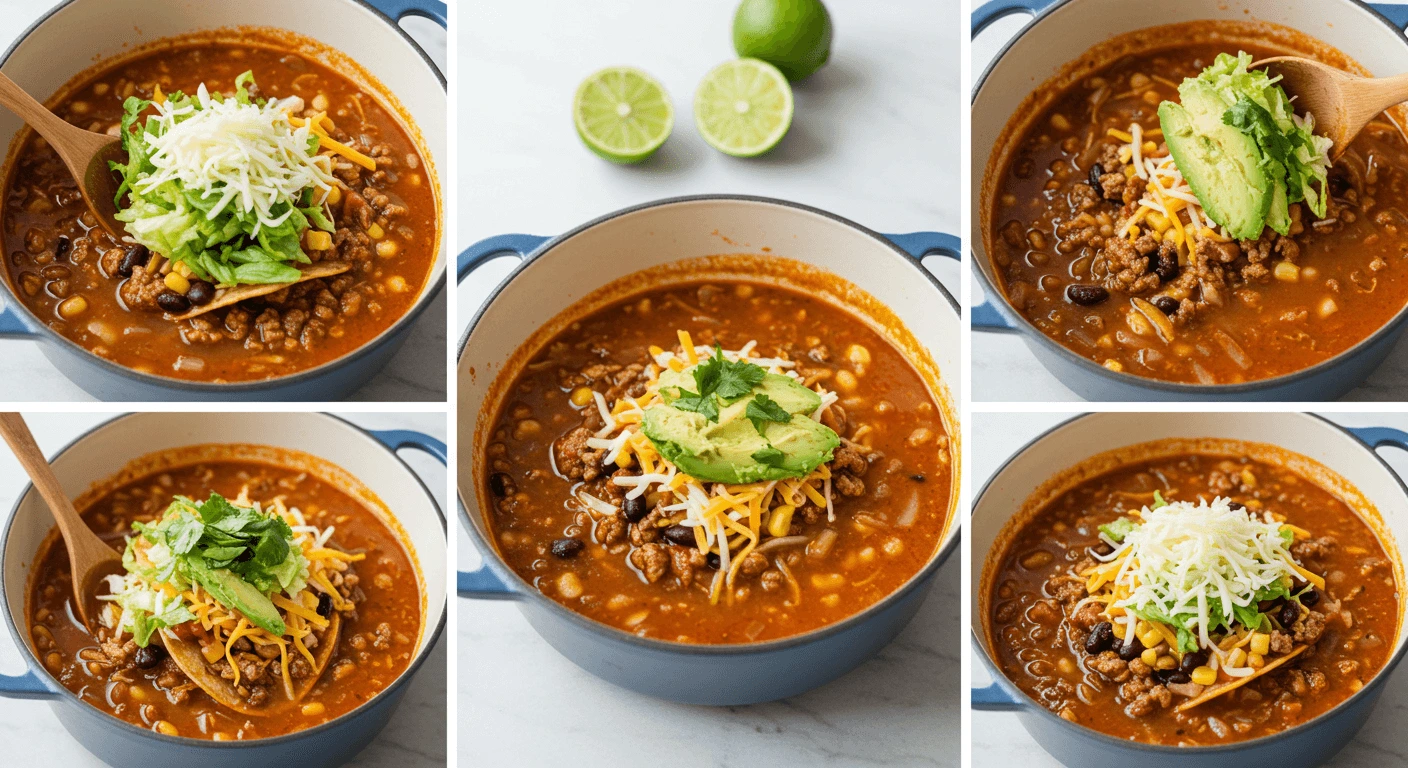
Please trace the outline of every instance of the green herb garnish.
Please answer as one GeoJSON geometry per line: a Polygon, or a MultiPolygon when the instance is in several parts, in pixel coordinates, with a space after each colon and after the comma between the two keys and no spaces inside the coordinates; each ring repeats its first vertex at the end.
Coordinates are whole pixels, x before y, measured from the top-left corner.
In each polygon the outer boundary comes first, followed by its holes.
{"type": "MultiPolygon", "coordinates": [[[[694,367],[692,374],[696,384],[697,392],[679,389],[679,396],[669,404],[679,409],[702,414],[708,421],[717,422],[719,416],[718,405],[720,401],[726,405],[750,393],[755,386],[762,382],[766,372],[761,366],[744,361],[730,361],[724,358],[721,346],[716,344],[712,357],[694,367]]],[[[785,422],[789,419],[770,419],[785,422]]]]}
{"type": "Polygon", "coordinates": [[[765,394],[759,394],[747,404],[745,415],[754,425],[759,434],[763,434],[765,425],[767,422],[788,423],[792,420],[792,414],[787,411],[765,394]]]}

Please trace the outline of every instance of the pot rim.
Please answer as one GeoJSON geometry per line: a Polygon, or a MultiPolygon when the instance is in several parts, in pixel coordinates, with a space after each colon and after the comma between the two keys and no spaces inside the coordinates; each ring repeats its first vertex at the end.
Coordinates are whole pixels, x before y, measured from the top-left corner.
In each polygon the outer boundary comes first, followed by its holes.
{"type": "MultiPolygon", "coordinates": [[[[970,623],[970,641],[982,652],[982,659],[993,681],[1020,704],[1016,714],[1041,717],[1108,747],[1149,751],[1167,754],[1210,754],[1231,753],[1256,748],[1287,737],[1321,727],[1332,717],[1339,717],[1352,702],[1378,691],[1408,655],[1408,642],[1404,642],[1367,684],[1325,712],[1285,730],[1230,744],[1181,746],[1149,743],[1115,737],[1090,727],[1068,721],[1036,703],[1034,699],[1015,685],[996,665],[977,625],[970,623]]],[[[1030,439],[1014,452],[987,478],[978,494],[973,497],[972,508],[975,513],[992,484],[1011,464],[1037,444],[1074,423],[1095,416],[1108,415],[1109,412],[1086,412],[1063,420],[1030,439]]],[[[1400,493],[1408,500],[1408,485],[1377,451],[1344,426],[1316,413],[1296,412],[1249,412],[1257,414],[1270,413],[1283,417],[1300,416],[1329,427],[1348,437],[1375,460],[1397,485],[1400,493]]],[[[1399,616],[1399,636],[1408,633],[1408,617],[1399,616]]],[[[981,583],[970,585],[970,592],[981,589],[981,583]]],[[[971,596],[975,601],[979,595],[974,592],[971,596]]]]}
{"type": "MultiPolygon", "coordinates": [[[[960,512],[957,507],[949,511],[948,540],[942,542],[928,563],[903,584],[881,600],[837,622],[802,633],[761,642],[734,644],[685,643],[641,637],[591,619],[546,597],[505,564],[493,545],[482,538],[469,516],[463,493],[457,482],[458,513],[485,566],[515,582],[514,595],[544,606],[558,616],[607,639],[621,641],[647,650],[695,656],[732,656],[772,652],[812,643],[855,628],[881,610],[889,608],[932,579],[960,543],[962,531],[960,512]]],[[[598,217],[552,238],[525,255],[512,272],[497,285],[476,311],[460,341],[456,365],[462,362],[469,338],[490,306],[529,265],[555,247],[587,230],[625,215],[668,205],[725,201],[768,205],[811,213],[861,232],[886,247],[927,279],[928,283],[940,293],[961,324],[962,318],[957,303],[933,274],[923,267],[921,258],[914,258],[879,233],[849,219],[812,206],[771,197],[731,194],[700,194],[665,198],[631,206],[598,217]]]]}
{"type": "MultiPolygon", "coordinates": [[[[148,385],[195,393],[255,393],[292,386],[328,375],[347,366],[406,330],[444,290],[449,254],[441,260],[438,278],[422,292],[416,303],[395,322],[367,342],[339,357],[315,367],[264,380],[223,383],[192,381],[141,372],[103,358],[53,330],[16,296],[6,279],[0,278],[0,308],[13,309],[22,314],[26,326],[36,340],[57,344],[74,353],[86,364],[95,365],[107,373],[148,385]]],[[[365,9],[385,23],[410,47],[435,76],[444,91],[447,87],[447,78],[407,32],[367,0],[343,0],[365,9]]],[[[80,0],[63,0],[29,25],[0,54],[1,69],[18,47],[35,31],[53,17],[80,0]]],[[[447,236],[442,224],[440,228],[441,251],[446,251],[447,236]]],[[[437,204],[443,217],[444,200],[437,200],[437,204]]]]}
{"type": "MultiPolygon", "coordinates": [[[[1371,347],[1401,332],[1401,327],[1408,318],[1408,303],[1387,322],[1352,346],[1331,357],[1310,366],[1274,377],[1234,384],[1196,384],[1166,381],[1125,372],[1116,372],[1076,353],[1043,333],[1027,318],[1013,309],[1004,291],[998,289],[979,264],[981,260],[991,265],[991,257],[981,251],[982,234],[975,234],[968,247],[975,267],[972,271],[981,282],[985,298],[1006,318],[1016,320],[1015,330],[1028,339],[1033,339],[1068,363],[1112,383],[1185,396],[1195,400],[1203,397],[1216,398],[1242,394],[1253,395],[1269,390],[1285,387],[1331,372],[1354,356],[1364,353],[1371,347]]],[[[988,78],[1015,45],[1041,22],[1078,0],[1056,0],[1052,4],[1035,15],[1006,42],[984,70],[972,89],[970,108],[974,106],[988,78]]],[[[1404,46],[1408,47],[1404,31],[1364,0],[1340,0],[1369,13],[1372,18],[1387,26],[1404,46]]]]}
{"type": "MultiPolygon", "coordinates": [[[[448,612],[448,595],[439,612],[439,621],[422,649],[396,680],[353,709],[322,724],[281,735],[240,741],[217,741],[169,735],[142,728],[79,699],[70,689],[58,682],[35,656],[29,644],[12,621],[6,590],[0,584],[0,610],[11,636],[26,662],[27,671],[36,675],[50,691],[66,703],[75,704],[130,734],[154,739],[159,743],[217,749],[237,749],[290,743],[309,736],[341,727],[408,683],[432,652],[444,629],[448,612]]],[[[438,517],[444,534],[448,540],[447,519],[441,507],[418,473],[396,452],[376,438],[371,431],[334,414],[322,412],[306,412],[307,416],[330,419],[354,430],[390,455],[420,486],[438,517]]],[[[54,461],[97,432],[122,420],[146,416],[147,412],[130,412],[117,415],[87,429],[60,448],[48,461],[54,461]]],[[[4,559],[19,508],[34,486],[28,481],[19,494],[0,532],[0,563],[4,559]]]]}

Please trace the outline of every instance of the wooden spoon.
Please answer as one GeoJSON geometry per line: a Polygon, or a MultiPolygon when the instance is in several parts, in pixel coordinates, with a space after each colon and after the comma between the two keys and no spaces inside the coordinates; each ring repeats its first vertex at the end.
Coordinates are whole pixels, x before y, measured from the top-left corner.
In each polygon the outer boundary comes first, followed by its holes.
{"type": "Polygon", "coordinates": [[[1294,648],[1288,653],[1268,663],[1249,676],[1232,680],[1217,686],[1205,689],[1203,693],[1195,698],[1183,702],[1176,707],[1176,711],[1182,712],[1191,709],[1238,688],[1265,674],[1269,673],[1297,656],[1310,646],[1304,644],[1294,648]]]}
{"type": "Polygon", "coordinates": [[[0,433],[29,476],[55,517],[69,556],[76,605],[80,617],[91,633],[95,634],[103,607],[97,596],[102,580],[109,575],[124,572],[119,554],[89,529],[66,495],[21,415],[17,413],[0,413],[0,433]]]}
{"type": "Polygon", "coordinates": [[[190,679],[220,705],[246,715],[265,716],[275,713],[286,705],[300,702],[313,687],[327,668],[338,641],[340,630],[340,614],[333,612],[329,619],[329,627],[324,633],[315,656],[315,664],[312,674],[297,682],[298,689],[286,691],[287,700],[260,707],[250,706],[238,692],[232,682],[215,673],[208,664],[197,642],[182,639],[169,629],[160,630],[166,648],[174,662],[190,679]]]}
{"type": "Polygon", "coordinates": [[[292,285],[314,279],[333,276],[351,270],[350,262],[326,262],[299,267],[302,273],[297,281],[274,284],[249,284],[218,290],[214,298],[206,304],[196,307],[182,314],[171,316],[175,321],[183,321],[229,305],[252,298],[273,293],[292,285]]]}
{"type": "Polygon", "coordinates": [[[119,183],[108,161],[122,162],[127,158],[119,137],[96,133],[74,126],[53,113],[4,74],[0,73],[0,104],[11,110],[44,138],[55,150],[79,184],[80,191],[88,207],[105,231],[119,242],[124,236],[124,226],[114,218],[117,211],[115,199],[119,183]]]}
{"type": "Polygon", "coordinates": [[[1337,159],[1361,130],[1378,115],[1393,106],[1408,101],[1408,74],[1382,78],[1367,78],[1349,74],[1322,63],[1299,57],[1282,56],[1265,59],[1254,63],[1253,68],[1265,67],[1271,76],[1282,76],[1279,83],[1294,100],[1293,109],[1298,112],[1307,112],[1314,116],[1316,133],[1326,136],[1334,142],[1329,154],[1332,161],[1337,159]]]}

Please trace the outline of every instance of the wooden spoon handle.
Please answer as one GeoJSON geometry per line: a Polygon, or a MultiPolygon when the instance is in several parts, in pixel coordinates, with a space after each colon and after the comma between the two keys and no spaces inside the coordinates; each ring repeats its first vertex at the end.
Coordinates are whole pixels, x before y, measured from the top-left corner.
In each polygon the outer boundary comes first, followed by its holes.
{"type": "Polygon", "coordinates": [[[63,131],[83,130],[71,125],[56,115],[7,76],[0,72],[0,104],[13,112],[53,144],[61,144],[54,138],[63,131]]]}
{"type": "Polygon", "coordinates": [[[1408,74],[1387,77],[1367,79],[1357,82],[1355,96],[1356,106],[1367,114],[1366,122],[1389,108],[1408,101],[1408,74]]]}

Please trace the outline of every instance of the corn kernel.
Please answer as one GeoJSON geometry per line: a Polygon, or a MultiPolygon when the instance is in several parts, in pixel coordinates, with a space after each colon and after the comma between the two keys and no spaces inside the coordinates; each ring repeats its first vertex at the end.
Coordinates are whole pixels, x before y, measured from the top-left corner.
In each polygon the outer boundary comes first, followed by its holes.
{"type": "Polygon", "coordinates": [[[1162,643],[1163,638],[1161,634],[1155,630],[1151,630],[1138,636],[1140,641],[1146,648],[1155,648],[1162,643]]]}
{"type": "Polygon", "coordinates": [[[1127,631],[1125,623],[1112,623],[1112,629],[1115,636],[1122,640],[1126,638],[1127,631]]]}
{"type": "Polygon", "coordinates": [[[373,223],[366,233],[374,240],[378,240],[384,237],[385,233],[381,226],[375,223],[373,223]]]}
{"type": "Polygon", "coordinates": [[[88,304],[85,298],[80,295],[75,295],[63,301],[58,307],[58,311],[61,317],[68,319],[72,319],[86,311],[88,304]]]}
{"type": "Polygon", "coordinates": [[[782,537],[788,535],[795,507],[789,505],[780,505],[772,510],[768,523],[768,533],[774,537],[782,537]]]}
{"type": "Polygon", "coordinates": [[[587,387],[577,387],[569,396],[570,401],[574,406],[583,407],[587,405],[593,401],[593,390],[587,387]]]}
{"type": "Polygon", "coordinates": [[[1317,308],[1317,314],[1323,319],[1333,314],[1338,311],[1338,307],[1333,298],[1325,297],[1317,308]]]}
{"type": "Polygon", "coordinates": [[[1159,657],[1157,651],[1152,648],[1146,648],[1141,654],[1140,658],[1143,663],[1151,667],[1155,666],[1159,657]]]}
{"type": "Polygon", "coordinates": [[[1298,282],[1301,270],[1297,265],[1285,261],[1281,261],[1276,264],[1273,270],[1274,277],[1278,280],[1285,282],[1298,282]]]}
{"type": "Polygon", "coordinates": [[[1205,666],[1199,666],[1192,671],[1191,676],[1193,682],[1205,686],[1213,684],[1217,678],[1217,674],[1211,667],[1205,666]]]}
{"type": "Polygon", "coordinates": [[[1161,656],[1156,660],[1155,669],[1168,670],[1176,668],[1178,665],[1178,661],[1171,656],[1161,656]]]}
{"type": "Polygon", "coordinates": [[[1306,266],[1301,269],[1301,276],[1308,280],[1312,281],[1318,278],[1319,272],[1314,266],[1306,266]]]}
{"type": "Polygon", "coordinates": [[[177,293],[184,295],[190,288],[190,284],[188,280],[177,272],[173,271],[165,276],[164,280],[166,287],[177,293]]]}
{"type": "Polygon", "coordinates": [[[386,282],[387,287],[392,291],[397,293],[404,292],[408,289],[408,285],[405,280],[405,279],[400,276],[391,276],[386,282]]]}
{"type": "Polygon", "coordinates": [[[319,716],[325,713],[326,707],[322,702],[314,702],[305,704],[301,708],[301,713],[306,716],[319,716]]]}
{"type": "Polygon", "coordinates": [[[1147,219],[1157,232],[1162,234],[1171,228],[1171,222],[1167,217],[1159,213],[1152,213],[1147,216],[1147,219]]]}
{"type": "Polygon", "coordinates": [[[1269,653],[1269,648],[1270,636],[1265,633],[1254,633],[1250,642],[1251,652],[1264,656],[1269,653]]]}
{"type": "Polygon", "coordinates": [[[172,736],[176,736],[180,733],[174,724],[164,720],[158,720],[153,725],[154,730],[165,735],[172,736]]]}
{"type": "Polygon", "coordinates": [[[389,240],[380,240],[375,247],[376,253],[383,258],[389,258],[395,256],[399,251],[399,246],[395,241],[389,240]]]}
{"type": "Polygon", "coordinates": [[[1229,654],[1227,666],[1235,668],[1244,666],[1247,658],[1246,652],[1241,648],[1236,648],[1229,654]]]}
{"type": "Polygon", "coordinates": [[[830,574],[816,574],[812,575],[810,580],[813,587],[823,590],[834,590],[838,589],[845,584],[845,577],[838,573],[830,574]]]}
{"type": "Polygon", "coordinates": [[[173,271],[186,278],[190,278],[193,273],[190,267],[184,262],[178,262],[173,263],[173,271]]]}
{"type": "Polygon", "coordinates": [[[1112,359],[1107,359],[1103,364],[1103,366],[1112,371],[1119,372],[1123,372],[1123,365],[1119,361],[1112,359]]]}
{"type": "Polygon", "coordinates": [[[858,386],[858,381],[852,372],[842,369],[837,372],[834,378],[838,389],[844,393],[849,393],[854,391],[858,386]]]}
{"type": "Polygon", "coordinates": [[[332,246],[332,239],[331,234],[320,230],[311,230],[306,234],[307,247],[311,250],[319,251],[330,250],[332,246]]]}
{"type": "Polygon", "coordinates": [[[329,107],[329,101],[326,95],[318,92],[311,101],[311,105],[313,109],[324,113],[329,107]]]}
{"type": "Polygon", "coordinates": [[[1265,660],[1263,655],[1253,652],[1248,655],[1247,660],[1247,665],[1254,669],[1260,669],[1265,666],[1265,660]]]}
{"type": "Polygon", "coordinates": [[[1071,123],[1065,116],[1059,113],[1055,113],[1050,119],[1051,125],[1056,129],[1060,131],[1069,131],[1071,128],[1071,123]]]}
{"type": "Polygon", "coordinates": [[[580,597],[583,592],[583,586],[578,576],[574,573],[570,571],[562,574],[557,581],[558,592],[565,598],[572,599],[580,597]]]}
{"type": "Polygon", "coordinates": [[[334,184],[328,192],[324,201],[330,205],[335,205],[342,201],[343,195],[340,186],[334,184]]]}

